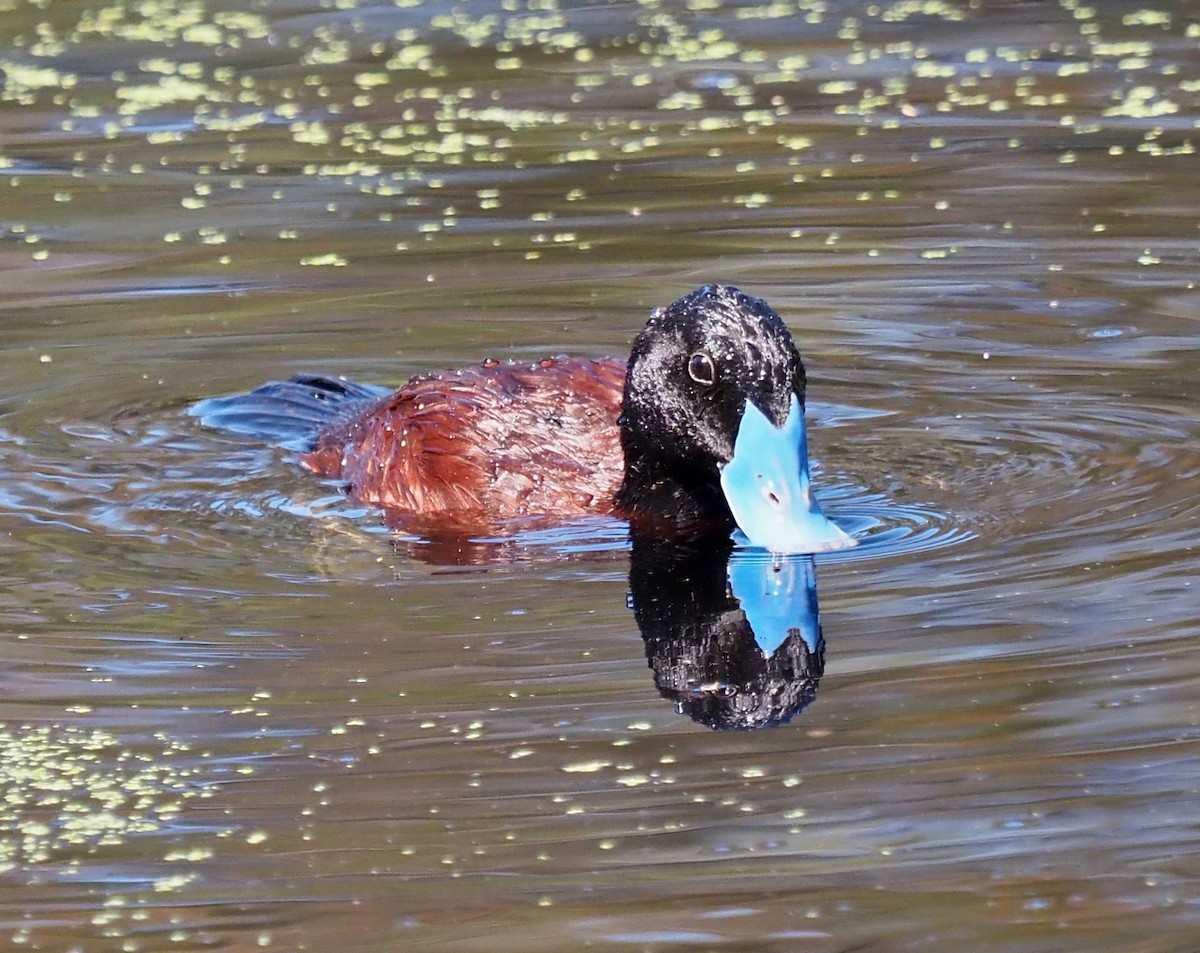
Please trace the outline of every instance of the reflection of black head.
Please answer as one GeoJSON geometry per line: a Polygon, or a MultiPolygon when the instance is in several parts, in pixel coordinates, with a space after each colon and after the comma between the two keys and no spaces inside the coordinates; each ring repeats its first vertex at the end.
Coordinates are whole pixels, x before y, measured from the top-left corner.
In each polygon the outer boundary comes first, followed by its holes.
{"type": "MultiPolygon", "coordinates": [[[[688,545],[645,544],[634,541],[631,566],[631,604],[660,693],[674,701],[678,711],[714,729],[753,729],[786,723],[814,700],[824,667],[824,644],[815,617],[808,626],[800,616],[815,616],[815,587],[811,574],[807,591],[796,594],[796,623],[772,652],[764,651],[743,606],[730,587],[728,565],[733,545],[728,538],[711,537],[688,545]]],[[[769,559],[761,563],[763,572],[771,572],[769,559]]]]}

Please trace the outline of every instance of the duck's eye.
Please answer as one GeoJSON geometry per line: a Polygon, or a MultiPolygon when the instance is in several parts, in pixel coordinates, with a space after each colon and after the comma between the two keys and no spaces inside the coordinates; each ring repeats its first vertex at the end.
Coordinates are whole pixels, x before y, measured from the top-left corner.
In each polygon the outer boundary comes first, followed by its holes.
{"type": "Polygon", "coordinates": [[[696,382],[707,386],[716,383],[716,368],[710,355],[701,351],[693,354],[690,358],[688,364],[688,374],[696,382]]]}

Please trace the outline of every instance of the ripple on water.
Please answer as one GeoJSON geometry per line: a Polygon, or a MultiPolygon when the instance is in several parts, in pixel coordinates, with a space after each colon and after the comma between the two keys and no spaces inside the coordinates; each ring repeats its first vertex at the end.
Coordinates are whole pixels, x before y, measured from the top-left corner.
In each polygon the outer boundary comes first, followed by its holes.
{"type": "MultiPolygon", "coordinates": [[[[38,461],[30,458],[30,448],[12,440],[0,456],[3,469],[24,474],[23,481],[5,481],[0,500],[7,511],[79,529],[188,542],[199,547],[225,548],[220,537],[229,521],[268,521],[272,540],[285,543],[291,533],[306,534],[301,524],[289,529],[278,517],[286,515],[303,525],[333,519],[364,533],[363,543],[389,532],[375,508],[356,503],[329,486],[295,470],[277,449],[194,431],[151,413],[141,427],[126,418],[119,427],[63,425],[61,433],[71,445],[80,440],[104,446],[104,454],[81,458],[64,445],[59,460],[49,447],[38,461]]],[[[822,484],[818,495],[829,515],[860,541],[853,549],[821,555],[822,561],[838,562],[924,553],[973,538],[976,531],[960,516],[918,503],[899,503],[860,484],[822,484]]],[[[557,557],[624,551],[630,546],[625,522],[611,517],[595,517],[562,524],[511,524],[495,535],[477,535],[461,542],[471,545],[471,563],[537,559],[539,553],[557,557]]],[[[440,541],[394,533],[396,541],[418,560],[430,556],[440,541]]]]}
{"type": "Polygon", "coordinates": [[[955,495],[973,501],[975,526],[985,526],[999,539],[1036,531],[1046,550],[1064,546],[1079,555],[1085,545],[1101,542],[1107,549],[1121,539],[1127,544],[1155,530],[1159,543],[1167,542],[1161,533],[1196,507],[1189,483],[1200,471],[1200,455],[1196,450],[1191,419],[1152,405],[1136,404],[1119,394],[1089,399],[1057,393],[1038,393],[1010,406],[1003,414],[994,410],[972,415],[973,441],[979,455],[976,460],[954,472],[955,495]]]}
{"type": "Polygon", "coordinates": [[[977,534],[960,516],[917,503],[899,503],[861,486],[848,483],[825,487],[819,497],[827,514],[859,541],[853,548],[820,555],[821,561],[836,562],[922,554],[974,539],[977,534]]]}

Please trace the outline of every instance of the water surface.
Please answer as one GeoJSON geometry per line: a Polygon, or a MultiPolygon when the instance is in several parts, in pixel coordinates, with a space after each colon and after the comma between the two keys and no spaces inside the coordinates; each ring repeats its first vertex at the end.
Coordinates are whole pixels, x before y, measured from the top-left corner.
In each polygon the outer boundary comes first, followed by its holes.
{"type": "Polygon", "coordinates": [[[1194,951],[1200,927],[1198,604],[1200,209],[1194,144],[1200,119],[1200,39],[1192,3],[572,3],[0,2],[0,573],[0,804],[0,938],[16,949],[654,950],[1194,951]],[[803,708],[776,728],[713,732],[665,697],[631,605],[631,555],[620,526],[604,522],[455,547],[390,535],[375,515],[293,466],[286,452],[203,429],[185,413],[192,401],[302,371],[395,385],[416,372],[494,357],[624,354],[649,309],[713,279],[765,296],[790,323],[809,367],[811,440],[824,507],[868,538],[857,550],[816,560],[824,665],[803,708]]]}

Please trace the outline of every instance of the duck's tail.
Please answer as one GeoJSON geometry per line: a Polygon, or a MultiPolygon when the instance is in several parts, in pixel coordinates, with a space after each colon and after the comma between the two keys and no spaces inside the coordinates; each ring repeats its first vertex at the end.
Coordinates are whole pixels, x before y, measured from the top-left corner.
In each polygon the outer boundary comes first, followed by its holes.
{"type": "Polygon", "coordinates": [[[256,437],[296,451],[310,451],[317,436],[339,418],[350,415],[390,393],[389,389],[350,382],[343,379],[312,375],[297,375],[286,381],[275,381],[264,384],[249,393],[203,399],[192,405],[187,411],[204,425],[234,433],[256,437]]]}

